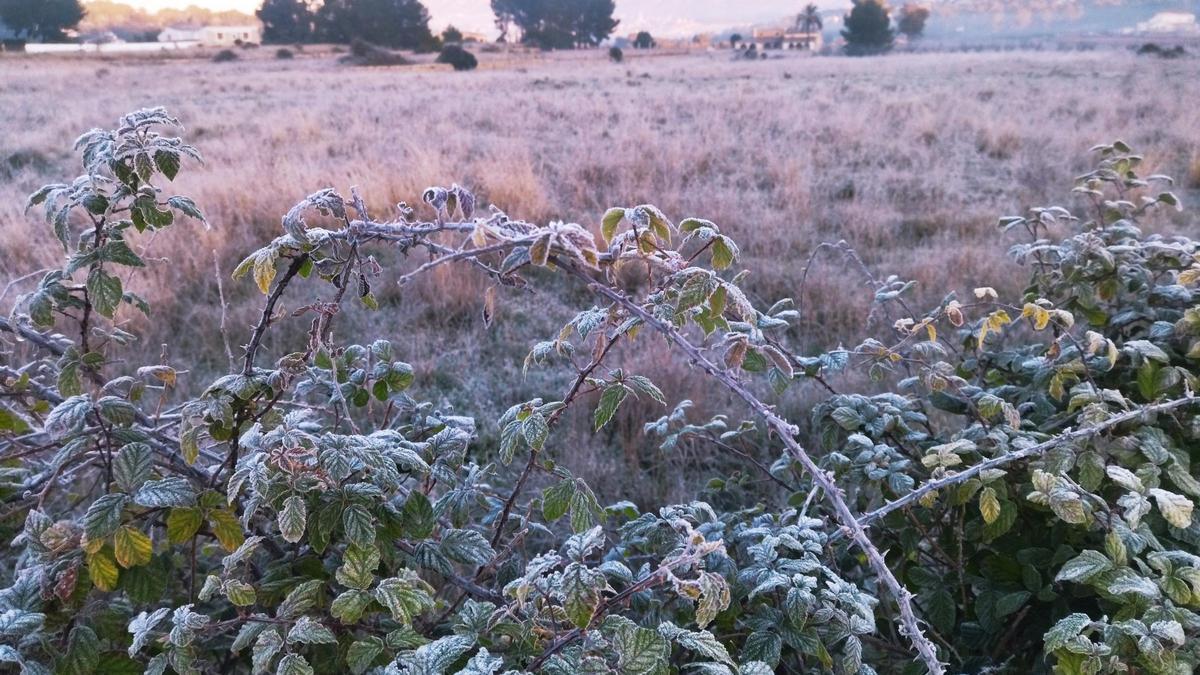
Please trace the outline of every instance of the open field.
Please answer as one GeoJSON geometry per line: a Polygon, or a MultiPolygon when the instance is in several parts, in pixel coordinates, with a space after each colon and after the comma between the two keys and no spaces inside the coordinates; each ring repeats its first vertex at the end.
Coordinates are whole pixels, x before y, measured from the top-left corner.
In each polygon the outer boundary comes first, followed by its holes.
{"type": "MultiPolygon", "coordinates": [[[[149,350],[168,342],[170,356],[194,372],[193,386],[224,367],[214,263],[219,262],[230,307],[227,320],[236,350],[261,301],[249,282],[228,282],[228,273],[242,256],[279,232],[279,216],[303,196],[322,187],[357,185],[380,214],[398,201],[416,202],[427,185],[463,184],[516,217],[537,221],[567,218],[594,227],[607,206],[654,203],[675,219],[691,215],[712,219],[739,242],[755,275],[749,285],[761,298],[800,297],[806,313],[804,338],[816,346],[853,342],[862,336],[872,297],[860,274],[838,258],[819,258],[801,289],[801,275],[817,243],[845,239],[876,274],[917,279],[927,301],[983,284],[1017,291],[996,218],[1036,204],[1063,203],[1091,144],[1122,138],[1147,155],[1147,172],[1176,175],[1187,203],[1200,199],[1200,59],[1145,59],[1121,52],[897,55],[880,59],[806,58],[734,63],[727,54],[647,57],[612,65],[599,52],[514,60],[485,56],[479,71],[461,74],[426,66],[358,70],[339,65],[329,53],[276,62],[265,49],[251,58],[224,64],[188,58],[0,58],[0,275],[11,279],[35,271],[62,252],[26,246],[43,223],[21,212],[26,194],[42,184],[76,175],[70,144],[80,129],[113,124],[122,112],[160,104],[182,119],[208,166],[183,173],[176,187],[203,208],[214,228],[184,226],[146,241],[150,257],[163,259],[134,282],[165,320],[143,340],[149,350]]],[[[349,316],[354,335],[380,335],[401,344],[427,394],[487,420],[512,402],[562,391],[564,383],[531,373],[522,391],[496,391],[493,382],[513,378],[525,356],[502,348],[513,334],[550,336],[570,317],[553,296],[505,296],[498,325],[485,332],[479,305],[487,281],[450,268],[403,291],[381,281],[382,312],[349,316]]],[[[652,409],[628,406],[608,445],[628,461],[578,457],[602,491],[636,466],[647,478],[621,493],[644,504],[687,493],[636,433],[652,409]]],[[[642,368],[676,398],[699,393],[700,382],[649,361],[642,368]]],[[[1195,235],[1197,216],[1185,210],[1162,228],[1195,235]]],[[[300,340],[303,320],[280,334],[300,340]]],[[[803,391],[789,404],[802,420],[803,391]]]]}

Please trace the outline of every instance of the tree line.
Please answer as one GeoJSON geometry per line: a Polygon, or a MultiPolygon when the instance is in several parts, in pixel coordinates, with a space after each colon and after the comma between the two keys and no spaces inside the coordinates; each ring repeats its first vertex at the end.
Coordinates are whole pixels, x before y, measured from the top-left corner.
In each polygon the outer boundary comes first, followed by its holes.
{"type": "MultiPolygon", "coordinates": [[[[429,29],[429,11],[420,0],[265,0],[256,14],[263,25],[265,43],[298,44],[322,42],[346,43],[356,38],[388,47],[426,51],[438,48],[441,42],[461,41],[462,35],[458,30],[448,30],[441,40],[429,29]]],[[[615,0],[492,0],[491,4],[501,41],[517,42],[544,49],[564,49],[596,46],[612,35],[619,22],[614,18],[615,0]]],[[[0,0],[0,20],[21,39],[53,41],[66,39],[68,30],[78,27],[87,14],[87,7],[78,0],[0,0]]]]}
{"type": "MultiPolygon", "coordinates": [[[[389,47],[430,52],[444,43],[462,42],[462,33],[449,27],[440,39],[429,29],[430,14],[421,0],[265,0],[256,14],[263,25],[265,43],[294,44],[323,42],[346,43],[355,38],[389,47]]],[[[620,22],[614,18],[615,0],[490,0],[501,42],[517,42],[543,49],[566,49],[597,46],[612,35],[620,22]]],[[[931,11],[926,7],[910,3],[901,6],[894,27],[890,9],[884,0],[854,0],[852,10],[845,16],[843,33],[846,54],[856,55],[882,53],[892,49],[897,31],[913,39],[920,37],[931,11]]],[[[78,26],[87,13],[80,0],[0,0],[0,20],[21,38],[52,41],[65,38],[67,30],[78,26]]],[[[796,20],[807,31],[820,30],[822,26],[817,6],[809,4],[796,20]]],[[[643,49],[654,45],[653,38],[645,30],[638,35],[633,45],[643,49]]]]}
{"type": "MultiPolygon", "coordinates": [[[[264,41],[276,43],[344,42],[354,37],[390,47],[421,50],[435,47],[438,41],[428,28],[429,13],[420,0],[266,0],[257,14],[264,26],[264,41]]],[[[612,34],[619,22],[613,18],[615,4],[613,0],[491,0],[501,42],[518,42],[545,49],[562,49],[596,46],[612,34]]],[[[445,39],[461,38],[461,33],[454,29],[445,39]]]]}

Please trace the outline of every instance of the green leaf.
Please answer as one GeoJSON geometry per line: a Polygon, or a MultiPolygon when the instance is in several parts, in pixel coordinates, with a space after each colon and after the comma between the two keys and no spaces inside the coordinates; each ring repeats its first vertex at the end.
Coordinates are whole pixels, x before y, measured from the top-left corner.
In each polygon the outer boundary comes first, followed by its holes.
{"type": "Polygon", "coordinates": [[[738,253],[738,249],[736,245],[733,241],[723,235],[719,235],[713,239],[711,253],[711,259],[712,267],[717,271],[728,269],[733,263],[738,253]]]}
{"type": "Polygon", "coordinates": [[[356,623],[373,600],[372,595],[364,590],[349,590],[336,597],[330,605],[330,614],[344,624],[350,625],[356,623]]]}
{"type": "Polygon", "coordinates": [[[369,669],[375,660],[384,650],[383,641],[377,637],[371,636],[352,643],[348,648],[346,657],[347,665],[353,675],[360,675],[369,669]]]}
{"type": "Polygon", "coordinates": [[[394,620],[405,626],[410,626],[414,617],[433,607],[432,588],[422,580],[411,570],[403,569],[400,576],[381,581],[375,591],[375,599],[390,611],[394,620]]]}
{"type": "Polygon", "coordinates": [[[140,612],[128,625],[128,631],[132,636],[132,642],[128,650],[129,656],[134,657],[148,642],[152,631],[170,614],[170,609],[163,607],[148,614],[144,611],[140,612]]]}
{"type": "Polygon", "coordinates": [[[0,636],[12,636],[17,637],[30,635],[39,631],[42,627],[46,618],[44,614],[13,608],[0,612],[0,636]]]}
{"type": "Polygon", "coordinates": [[[1055,577],[1056,582],[1070,581],[1075,582],[1085,582],[1103,572],[1112,569],[1113,565],[1109,559],[1100,552],[1092,550],[1086,550],[1064,564],[1055,577]]]}
{"type": "Polygon", "coordinates": [[[95,672],[99,664],[100,652],[100,644],[97,635],[90,627],[79,625],[71,629],[68,640],[66,651],[58,665],[57,673],[64,675],[89,675],[95,672]]]}
{"type": "Polygon", "coordinates": [[[291,590],[276,610],[276,617],[282,619],[292,619],[306,612],[316,605],[317,599],[323,583],[319,580],[308,580],[298,585],[291,590]]]}
{"type": "Polygon", "coordinates": [[[278,525],[283,539],[290,543],[298,543],[303,537],[307,519],[307,508],[303,498],[298,495],[291,495],[285,501],[282,508],[277,515],[278,525]]]}
{"type": "Polygon", "coordinates": [[[528,416],[522,424],[522,432],[529,445],[534,449],[539,451],[543,448],[549,433],[549,428],[545,417],[539,413],[535,412],[528,416]]]}
{"type": "Polygon", "coordinates": [[[160,171],[168,180],[173,181],[178,173],[181,164],[179,154],[175,152],[161,149],[154,152],[154,161],[160,171]]]}
{"type": "MultiPolygon", "coordinates": [[[[6,409],[0,408],[0,433],[6,432],[15,435],[21,435],[29,432],[31,428],[27,422],[15,413],[6,409]]],[[[60,385],[60,391],[63,389],[60,385]]]]}
{"type": "Polygon", "coordinates": [[[571,498],[575,492],[575,481],[571,479],[565,479],[543,491],[542,500],[542,511],[544,519],[549,522],[554,522],[567,513],[571,498]]]}
{"type": "Polygon", "coordinates": [[[44,430],[52,440],[60,440],[69,435],[78,432],[82,427],[87,415],[92,411],[92,403],[90,398],[84,395],[76,395],[62,401],[47,415],[44,426],[44,430]]]}
{"type": "Polygon", "coordinates": [[[707,631],[701,631],[695,632],[682,629],[668,621],[659,625],[658,632],[666,638],[675,642],[684,648],[706,657],[732,666],[736,666],[726,649],[714,635],[707,631]]]}
{"type": "MultiPolygon", "coordinates": [[[[362,548],[373,547],[376,537],[376,533],[373,516],[367,508],[358,504],[352,504],[343,511],[343,525],[347,537],[352,544],[362,548]]],[[[301,524],[301,533],[304,528],[301,524]]]]}
{"type": "Polygon", "coordinates": [[[572,531],[578,533],[591,529],[596,524],[596,514],[600,509],[598,501],[589,487],[581,481],[575,481],[575,488],[571,495],[569,508],[570,514],[570,523],[572,531]]]}
{"type": "Polygon", "coordinates": [[[440,544],[441,551],[451,559],[461,563],[482,566],[492,561],[496,554],[489,542],[478,531],[461,529],[452,529],[444,531],[440,544]]]}
{"type": "Polygon", "coordinates": [[[436,523],[436,517],[432,506],[428,498],[418,490],[413,490],[406,501],[401,512],[401,520],[402,528],[407,538],[414,539],[424,539],[430,536],[436,523]]]}
{"type": "Polygon", "coordinates": [[[651,675],[666,669],[667,659],[671,657],[671,644],[654,629],[639,627],[630,622],[621,624],[612,634],[612,649],[617,652],[617,672],[623,675],[651,675]]]}
{"type": "Polygon", "coordinates": [[[948,632],[954,628],[957,610],[957,604],[949,591],[944,588],[940,588],[930,592],[927,597],[922,598],[921,606],[925,611],[925,618],[936,628],[941,632],[948,632]]]}
{"type": "Polygon", "coordinates": [[[305,658],[299,654],[291,653],[285,655],[280,661],[276,670],[276,675],[314,675],[314,671],[305,658]]]}
{"type": "Polygon", "coordinates": [[[255,589],[251,584],[236,580],[230,580],[224,583],[224,592],[226,596],[233,605],[237,607],[246,607],[254,605],[257,599],[257,594],[255,589]]]}
{"type": "Polygon", "coordinates": [[[271,662],[283,647],[284,641],[277,628],[271,626],[260,634],[254,644],[252,651],[252,673],[259,673],[268,672],[271,668],[271,662]]]}
{"type": "Polygon", "coordinates": [[[167,534],[169,542],[173,544],[182,544],[191,539],[198,531],[203,522],[203,513],[201,509],[193,507],[181,507],[172,509],[168,515],[166,521],[167,534]]]}
{"type": "Polygon", "coordinates": [[[287,636],[287,643],[320,644],[336,644],[337,640],[332,631],[310,617],[302,616],[293,625],[287,636]]]}
{"type": "Polygon", "coordinates": [[[559,591],[563,597],[563,605],[568,619],[578,628],[583,629],[589,626],[600,601],[601,593],[606,584],[603,574],[580,563],[570,563],[563,572],[559,591]]]}
{"type": "Polygon", "coordinates": [[[113,477],[118,486],[127,493],[135,493],[149,478],[153,469],[153,452],[149,445],[142,443],[129,443],[122,447],[113,460],[113,477]]]}
{"type": "Polygon", "coordinates": [[[196,498],[196,493],[190,481],[182,477],[170,477],[159,480],[147,481],[135,495],[134,500],[138,505],[149,508],[159,508],[194,505],[196,498]]]}
{"type": "Polygon", "coordinates": [[[781,636],[777,633],[771,631],[762,630],[754,632],[747,636],[739,658],[744,662],[763,662],[777,665],[780,659],[783,645],[781,636]]]}
{"type": "Polygon", "coordinates": [[[88,293],[88,298],[96,312],[107,318],[112,319],[123,297],[123,291],[122,284],[119,278],[104,271],[98,267],[91,270],[88,276],[86,286],[88,293]]]}
{"type": "Polygon", "coordinates": [[[374,581],[374,572],[381,560],[379,550],[373,545],[362,547],[352,544],[346,548],[341,565],[334,574],[339,583],[349,588],[364,590],[368,589],[374,581]]]}
{"type": "Polygon", "coordinates": [[[140,256],[133,252],[123,240],[112,240],[104,245],[100,250],[99,256],[101,260],[131,267],[144,267],[145,263],[140,256]]]}
{"type": "Polygon", "coordinates": [[[594,414],[594,429],[598,431],[610,421],[621,403],[630,391],[623,385],[618,383],[607,386],[604,390],[594,414]]]}
{"type": "Polygon", "coordinates": [[[111,493],[102,496],[92,503],[84,517],[84,530],[89,540],[94,541],[99,541],[115,533],[120,525],[124,508],[128,500],[127,495],[120,493],[111,493]]]}
{"type": "Polygon", "coordinates": [[[618,228],[625,215],[625,208],[610,208],[606,212],[602,219],[601,226],[601,235],[606,245],[610,245],[618,228]]]}

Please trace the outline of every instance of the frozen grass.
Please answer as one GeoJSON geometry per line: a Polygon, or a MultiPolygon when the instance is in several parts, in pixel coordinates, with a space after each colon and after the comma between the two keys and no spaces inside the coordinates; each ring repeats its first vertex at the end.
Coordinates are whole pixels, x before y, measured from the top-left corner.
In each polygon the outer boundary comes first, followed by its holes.
{"type": "MultiPolygon", "coordinates": [[[[815,348],[861,338],[872,298],[859,273],[839,258],[819,257],[802,290],[800,275],[816,243],[846,239],[876,274],[917,279],[925,301],[983,284],[1015,292],[1022,276],[1005,258],[1008,242],[994,228],[997,216],[1064,199],[1092,144],[1122,138],[1148,156],[1147,172],[1177,175],[1185,198],[1200,192],[1200,60],[1163,61],[1114,52],[1051,54],[898,55],[880,59],[802,58],[737,63],[724,54],[634,58],[612,65],[603,52],[523,59],[483,53],[479,71],[460,75],[425,64],[394,68],[339,67],[334,55],[308,50],[289,61],[250,57],[231,67],[199,59],[0,59],[0,277],[16,278],[54,260],[62,251],[27,248],[41,222],[22,213],[25,195],[43,183],[76,175],[70,144],[78,133],[139,107],[162,104],[183,120],[209,164],[182,174],[176,189],[197,199],[215,228],[183,227],[143,241],[156,263],[135,282],[164,320],[141,343],[192,369],[193,387],[227,366],[218,330],[214,253],[225,276],[245,253],[279,232],[279,216],[300,198],[321,187],[357,185],[382,214],[399,200],[415,202],[425,186],[459,182],[521,219],[571,219],[594,226],[607,206],[654,202],[676,219],[693,214],[711,219],[740,242],[755,276],[750,287],[763,298],[802,295],[807,315],[801,340],[815,348]]],[[[496,391],[493,382],[513,381],[524,356],[502,346],[547,338],[568,318],[556,297],[507,294],[496,327],[483,330],[479,300],[488,280],[448,267],[412,287],[376,289],[384,306],[379,313],[350,312],[341,325],[343,336],[391,338],[418,369],[426,394],[485,419],[513,402],[560,393],[568,373],[531,374],[520,391],[496,391]]],[[[567,460],[605,488],[624,480],[621,495],[644,504],[683,494],[675,458],[664,458],[640,437],[641,423],[661,410],[629,408],[604,443],[612,451],[567,460]],[[631,468],[645,477],[628,486],[631,468]]],[[[649,362],[630,350],[625,364],[656,379],[673,399],[706,398],[699,384],[680,365],[649,362]]],[[[250,283],[225,282],[235,346],[261,302],[250,283]]],[[[1196,216],[1186,212],[1160,227],[1195,234],[1196,216]]],[[[300,343],[300,321],[271,346],[278,352],[300,343]]],[[[783,404],[804,418],[805,389],[783,404]]],[[[574,432],[588,434],[581,415],[574,432]]]]}

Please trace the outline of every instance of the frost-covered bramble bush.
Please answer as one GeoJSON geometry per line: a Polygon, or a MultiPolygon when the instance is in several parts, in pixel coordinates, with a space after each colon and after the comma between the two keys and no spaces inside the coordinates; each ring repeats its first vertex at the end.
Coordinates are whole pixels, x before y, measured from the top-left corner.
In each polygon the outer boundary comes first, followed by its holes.
{"type": "Polygon", "coordinates": [[[1200,659],[1200,527],[1193,517],[1199,420],[1193,400],[1200,319],[1192,286],[1200,279],[1200,247],[1191,240],[1142,234],[1137,221],[1178,199],[1136,175],[1140,159],[1121,143],[1099,147],[1099,167],[1078,181],[1086,216],[1052,206],[1001,223],[1030,237],[1012,252],[1030,271],[1026,296],[1010,304],[986,287],[922,313],[910,308],[911,284],[891,277],[877,283],[878,312],[893,315],[894,328],[853,348],[806,356],[787,346],[806,318],[786,300],[759,308],[742,289],[738,245],[714,223],[692,217],[676,224],[651,205],[610,209],[597,227],[517,222],[460,187],[427,189],[420,211],[401,203],[389,218],[374,219],[356,192],[317,191],[283,217],[281,235],[244,259],[234,277],[252,279],[266,298],[237,369],[176,405],[181,364],[128,363],[123,313],[150,309],[130,289],[144,260],[131,240],[183,218],[204,222],[199,208],[164,187],[197,151],[165,133],[178,123],[161,110],[145,110],[80,138],[85,175],[32,195],[65,252],[63,268],[46,274],[0,324],[0,495],[11,540],[0,597],[0,661],[20,672],[525,673],[673,673],[1036,671],[1184,673],[1200,659]],[[411,280],[446,264],[494,281],[479,302],[489,323],[512,288],[552,284],[591,299],[556,335],[532,343],[525,368],[572,368],[569,388],[512,405],[497,421],[449,415],[427,402],[396,344],[369,336],[335,339],[339,309],[352,301],[376,309],[375,288],[411,280]],[[741,464],[738,474],[714,478],[701,500],[644,513],[632,503],[600,504],[555,434],[566,410],[586,405],[599,430],[632,398],[663,406],[663,417],[645,420],[644,438],[666,450],[723,453],[741,464]],[[618,361],[619,343],[677,358],[706,373],[738,405],[709,420],[618,361]],[[789,388],[809,380],[828,391],[804,435],[771,404],[789,388]],[[308,338],[281,356],[264,354],[264,334],[285,321],[306,321],[308,338]],[[325,298],[283,311],[297,276],[325,285],[325,298]],[[856,393],[840,373],[861,368],[891,393],[856,393]],[[415,258],[408,271],[391,276],[374,255],[386,249],[415,258]],[[646,276],[636,293],[615,282],[632,272],[646,276]],[[478,447],[481,427],[495,430],[496,447],[478,447]]]}

